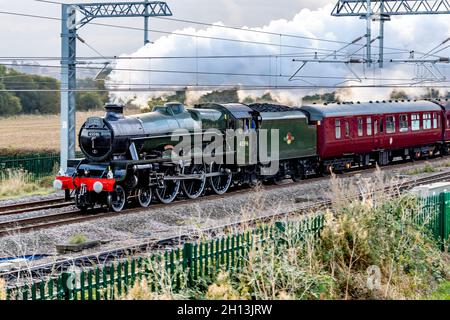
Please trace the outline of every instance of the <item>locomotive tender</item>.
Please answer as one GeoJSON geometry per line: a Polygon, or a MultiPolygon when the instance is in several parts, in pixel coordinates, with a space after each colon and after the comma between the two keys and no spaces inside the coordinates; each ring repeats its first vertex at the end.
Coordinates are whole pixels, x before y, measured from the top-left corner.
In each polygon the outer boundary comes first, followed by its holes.
{"type": "MultiPolygon", "coordinates": [[[[448,154],[450,142],[450,104],[446,101],[418,101],[341,103],[326,105],[310,105],[297,108],[271,104],[227,104],[207,103],[188,108],[179,103],[170,103],[155,108],[153,112],[124,117],[122,106],[112,104],[106,105],[106,117],[91,117],[83,125],[79,134],[79,145],[86,158],[69,160],[67,172],[60,172],[54,183],[55,188],[74,192],[76,204],[82,211],[100,204],[116,212],[121,211],[130,199],[135,198],[142,207],[148,207],[154,197],[163,203],[170,203],[180,194],[192,199],[199,197],[208,189],[218,194],[224,194],[232,184],[253,184],[262,180],[277,182],[286,178],[296,181],[311,175],[346,169],[355,166],[366,166],[376,162],[380,165],[387,165],[397,157],[416,159],[427,156],[448,154]],[[273,163],[260,155],[262,141],[257,132],[277,130],[276,141],[279,148],[273,163]],[[193,150],[181,158],[174,157],[175,141],[188,138],[201,142],[201,150],[193,150]],[[223,147],[212,152],[215,157],[222,157],[223,161],[206,161],[203,155],[208,142],[222,137],[223,147]],[[276,163],[277,170],[267,175],[265,168],[276,163]],[[226,137],[230,130],[244,133],[232,136],[232,142],[226,137]],[[204,139],[210,129],[215,129],[211,138],[204,139]]],[[[268,138],[268,155],[270,161],[272,140],[268,138]]]]}

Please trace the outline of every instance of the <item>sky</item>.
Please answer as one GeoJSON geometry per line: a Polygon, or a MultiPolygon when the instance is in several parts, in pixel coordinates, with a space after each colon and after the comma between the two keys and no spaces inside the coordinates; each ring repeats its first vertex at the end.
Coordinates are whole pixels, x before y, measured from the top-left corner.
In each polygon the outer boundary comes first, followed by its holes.
{"type": "MultiPolygon", "coordinates": [[[[143,47],[143,32],[91,25],[84,26],[78,33],[89,46],[78,43],[78,56],[119,56],[123,57],[205,55],[244,55],[313,54],[316,50],[319,55],[339,49],[343,44],[320,41],[316,39],[325,39],[349,42],[365,34],[365,21],[357,18],[332,17],[330,13],[336,0],[235,0],[167,0],[174,18],[234,26],[252,30],[304,36],[312,39],[302,39],[200,25],[195,25],[153,18],[150,22],[150,29],[197,35],[197,38],[151,32],[150,37],[154,43],[143,47]],[[283,44],[279,46],[256,45],[247,43],[211,40],[206,37],[222,37],[247,41],[283,44]]],[[[113,84],[128,83],[151,85],[158,83],[240,84],[263,85],[305,85],[328,86],[357,77],[366,78],[358,82],[347,82],[361,84],[378,84],[385,78],[405,80],[417,77],[425,69],[409,65],[389,64],[383,69],[354,66],[350,71],[345,64],[308,64],[299,75],[303,77],[292,82],[277,74],[292,75],[301,64],[289,58],[214,60],[185,59],[175,60],[120,60],[111,76],[113,84]],[[118,70],[129,69],[173,70],[210,72],[259,74],[270,75],[258,77],[176,74],[143,71],[131,72],[118,70]],[[322,78],[305,79],[304,75],[314,75],[322,78]]],[[[60,56],[60,22],[4,15],[0,13],[0,56],[60,56]]],[[[433,48],[450,36],[450,21],[447,15],[431,16],[412,16],[394,17],[385,26],[386,58],[407,59],[411,50],[415,50],[417,57],[433,48]]],[[[60,6],[29,0],[18,0],[14,1],[0,0],[0,10],[55,17],[60,17],[60,6]]],[[[365,100],[386,98],[391,89],[358,89],[339,92],[344,98],[365,100]]],[[[143,19],[136,18],[98,20],[96,22],[143,28],[143,19]]],[[[280,90],[275,93],[281,100],[297,102],[298,92],[280,90]]],[[[152,94],[134,93],[120,93],[115,97],[125,99],[137,94],[143,102],[152,94]]],[[[328,91],[312,89],[303,90],[301,94],[328,91]]],[[[264,92],[241,92],[240,95],[259,95],[264,92]]],[[[378,36],[378,25],[374,23],[373,37],[378,36]]],[[[450,53],[449,49],[440,52],[442,56],[449,57],[450,53]]],[[[448,66],[440,70],[448,76],[448,66]]],[[[407,92],[420,93],[415,89],[408,89],[407,92]]],[[[375,40],[373,51],[377,51],[375,40]]],[[[350,53],[352,47],[345,50],[350,53]]]]}
{"type": "MultiPolygon", "coordinates": [[[[220,21],[227,25],[246,26],[254,27],[263,25],[274,19],[292,19],[297,12],[304,8],[314,10],[331,1],[327,0],[277,0],[275,6],[273,1],[261,0],[167,0],[175,18],[194,20],[211,23],[220,21]]],[[[0,49],[0,56],[54,56],[60,53],[60,22],[23,17],[0,15],[0,42],[3,44],[0,49]],[[3,45],[7,43],[12,45],[3,45]]],[[[138,31],[114,29],[97,26],[89,25],[82,28],[79,35],[97,50],[106,55],[119,55],[125,53],[132,53],[143,45],[143,32],[138,31]]],[[[8,11],[55,17],[60,17],[60,5],[45,3],[29,0],[0,0],[0,11],[8,11]]],[[[138,27],[143,27],[143,19],[137,18],[125,18],[115,19],[110,18],[96,20],[99,22],[138,27]]],[[[151,19],[150,28],[171,31],[187,26],[185,24],[166,21],[159,19],[151,19]]],[[[80,55],[92,55],[92,51],[86,47],[78,45],[78,51],[80,55]]],[[[68,0],[64,3],[114,2],[112,1],[72,1],[68,0]]],[[[150,33],[152,40],[159,38],[160,34],[150,33]]]]}

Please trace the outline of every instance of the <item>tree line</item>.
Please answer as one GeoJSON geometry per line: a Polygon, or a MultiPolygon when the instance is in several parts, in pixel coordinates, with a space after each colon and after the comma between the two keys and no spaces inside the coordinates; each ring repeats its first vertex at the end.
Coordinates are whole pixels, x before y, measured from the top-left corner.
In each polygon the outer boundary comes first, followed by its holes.
{"type": "MultiPolygon", "coordinates": [[[[60,112],[60,82],[55,78],[25,73],[0,65],[0,116],[8,116],[22,114],[55,114],[60,112]]],[[[88,78],[77,80],[77,85],[79,89],[90,89],[94,88],[101,91],[81,91],[76,93],[77,109],[83,111],[102,107],[105,103],[109,101],[109,95],[105,86],[104,80],[96,80],[88,78]]]]}

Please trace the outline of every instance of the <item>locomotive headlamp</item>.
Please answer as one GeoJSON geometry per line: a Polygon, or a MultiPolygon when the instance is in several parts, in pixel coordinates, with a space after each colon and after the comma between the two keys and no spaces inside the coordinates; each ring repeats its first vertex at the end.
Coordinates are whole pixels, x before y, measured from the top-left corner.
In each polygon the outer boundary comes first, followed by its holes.
{"type": "Polygon", "coordinates": [[[96,193],[98,193],[102,192],[103,188],[103,184],[100,182],[98,181],[93,184],[93,188],[96,193]]]}
{"type": "Polygon", "coordinates": [[[54,180],[53,185],[54,189],[58,190],[62,190],[63,185],[62,181],[58,180],[54,180]]]}

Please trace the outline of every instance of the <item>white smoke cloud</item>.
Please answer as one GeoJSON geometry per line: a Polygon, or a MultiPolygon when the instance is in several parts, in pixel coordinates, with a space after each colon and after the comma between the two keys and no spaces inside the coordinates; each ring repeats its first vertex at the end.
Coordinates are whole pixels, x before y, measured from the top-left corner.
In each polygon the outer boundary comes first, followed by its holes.
{"type": "MultiPolygon", "coordinates": [[[[339,18],[331,16],[332,4],[317,10],[302,9],[292,20],[275,20],[260,28],[251,28],[256,31],[264,31],[279,34],[288,34],[315,38],[311,40],[215,27],[191,28],[174,31],[175,33],[194,34],[198,37],[187,37],[174,34],[162,37],[156,41],[124,57],[153,57],[261,55],[296,55],[297,59],[313,57],[315,50],[320,57],[328,52],[322,50],[337,50],[344,45],[317,40],[322,38],[349,42],[365,34],[365,22],[356,18],[339,18]],[[243,42],[214,40],[202,37],[225,38],[256,42],[278,44],[273,46],[252,44],[243,42]],[[280,44],[291,47],[279,47],[280,44]]],[[[193,58],[183,59],[119,60],[111,76],[111,86],[120,84],[120,88],[137,88],[160,87],[164,85],[185,86],[227,85],[276,86],[332,86],[342,82],[346,79],[356,79],[355,75],[343,64],[335,64],[309,63],[303,68],[296,81],[289,81],[288,77],[295,72],[301,63],[292,61],[292,57],[276,58],[253,58],[199,59],[193,58]],[[253,76],[190,74],[190,72],[202,72],[256,74],[253,76]],[[187,73],[178,73],[139,71],[127,71],[119,69],[182,71],[187,73]],[[315,76],[320,78],[304,77],[315,76]]],[[[450,24],[447,16],[406,16],[394,18],[385,24],[385,59],[409,58],[409,50],[416,50],[415,57],[420,57],[419,52],[426,52],[450,36],[450,24]],[[405,53],[389,49],[389,46],[405,50],[405,53]]],[[[384,69],[372,68],[365,68],[361,65],[355,65],[351,70],[364,80],[345,82],[349,84],[370,85],[383,83],[398,84],[411,83],[411,79],[415,77],[414,67],[410,65],[387,63],[384,69]],[[389,82],[380,79],[398,79],[389,82]]],[[[392,88],[359,88],[340,91],[341,96],[346,99],[367,100],[386,99],[392,88]]],[[[298,104],[302,95],[314,92],[321,93],[334,90],[330,89],[311,88],[303,90],[271,90],[272,94],[283,101],[298,104]]],[[[143,104],[150,96],[161,95],[162,92],[136,92],[116,92],[114,97],[126,100],[136,96],[138,103],[143,104]]],[[[250,95],[261,95],[264,91],[245,91],[239,93],[241,98],[250,95]]],[[[195,101],[203,92],[190,92],[188,100],[195,101]]],[[[422,93],[418,88],[401,89],[412,95],[422,93]]],[[[378,35],[378,25],[373,23],[373,38],[378,35]]],[[[359,46],[350,46],[345,52],[355,52],[359,46]]],[[[449,50],[439,53],[449,57],[449,50]]],[[[376,41],[373,50],[375,54],[378,50],[376,41]]],[[[364,48],[357,53],[365,53],[364,48]]],[[[364,44],[365,38],[358,43],[364,44]]]]}

